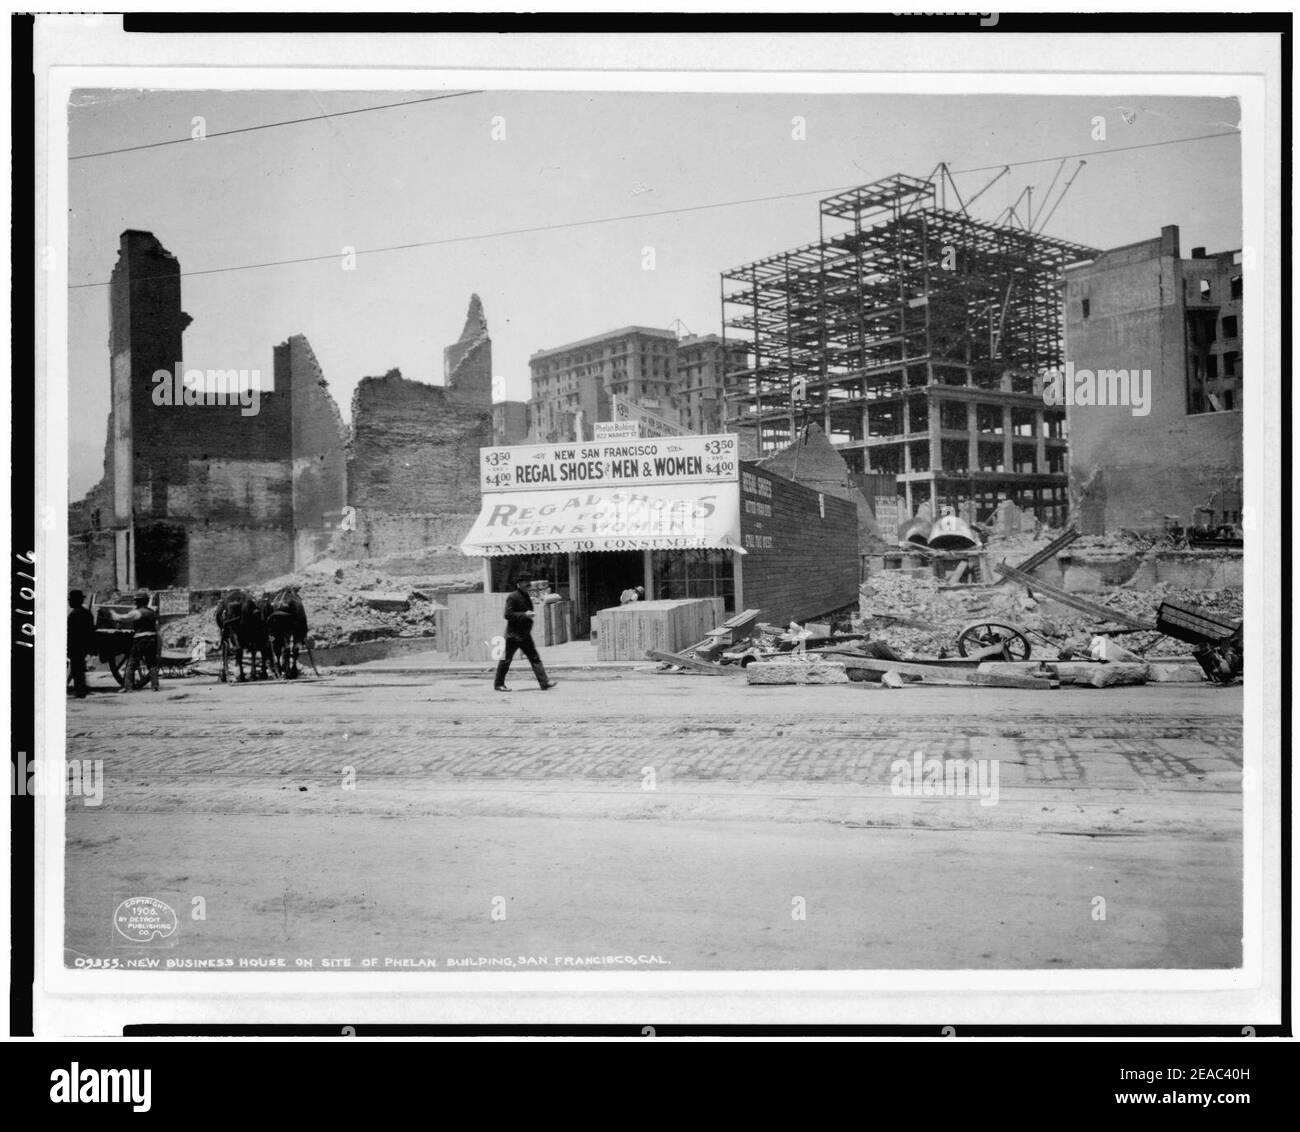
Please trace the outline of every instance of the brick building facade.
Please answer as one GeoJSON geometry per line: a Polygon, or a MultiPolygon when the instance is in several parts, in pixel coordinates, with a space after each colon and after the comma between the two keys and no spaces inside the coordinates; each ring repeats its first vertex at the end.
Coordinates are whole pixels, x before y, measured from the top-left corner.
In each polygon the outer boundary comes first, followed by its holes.
{"type": "MultiPolygon", "coordinates": [[[[1238,251],[1209,255],[1197,247],[1188,260],[1180,257],[1178,227],[1166,226],[1159,237],[1107,251],[1065,270],[1065,359],[1074,380],[1118,373],[1151,373],[1143,388],[1150,402],[1145,406],[1067,403],[1071,512],[1085,534],[1125,528],[1151,532],[1162,530],[1168,518],[1183,526],[1239,523],[1242,504],[1242,268],[1238,251]]],[[[1109,397],[1108,380],[1097,387],[1109,397]]]]}

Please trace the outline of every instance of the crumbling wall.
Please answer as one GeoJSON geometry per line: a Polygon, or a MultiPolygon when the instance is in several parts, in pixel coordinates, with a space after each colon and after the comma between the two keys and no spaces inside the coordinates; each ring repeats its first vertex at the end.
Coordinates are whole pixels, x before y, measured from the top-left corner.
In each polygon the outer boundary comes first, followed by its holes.
{"type": "Polygon", "coordinates": [[[219,588],[259,583],[268,577],[288,572],[292,565],[293,549],[285,531],[263,526],[243,526],[232,523],[195,525],[187,527],[189,563],[189,586],[219,588]]]}
{"type": "Polygon", "coordinates": [[[1072,512],[1083,534],[1097,534],[1126,528],[1143,532],[1162,531],[1166,516],[1176,516],[1180,526],[1195,525],[1199,508],[1218,513],[1225,509],[1225,501],[1240,500],[1242,488],[1242,418],[1239,412],[1197,414],[1159,423],[1144,433],[1119,425],[1108,432],[1091,435],[1081,444],[1072,439],[1070,486],[1072,512]]]}
{"type": "Polygon", "coordinates": [[[379,558],[457,544],[471,526],[480,504],[479,449],[493,444],[491,403],[481,408],[463,404],[444,388],[407,380],[395,369],[384,376],[363,378],[354,395],[347,478],[353,528],[335,540],[335,553],[344,556],[379,558]]]}
{"type": "MultiPolygon", "coordinates": [[[[252,571],[263,575],[291,569],[293,544],[292,391],[288,382],[274,391],[254,373],[237,375],[260,389],[257,402],[177,404],[176,374],[183,380],[182,335],[192,320],[181,308],[180,264],[152,233],[130,229],[123,233],[110,288],[110,366],[112,391],[105,481],[80,510],[79,520],[100,512],[100,521],[134,542],[134,580],[117,571],[115,585],[222,586],[252,571]],[[157,397],[159,371],[171,375],[171,397],[157,397]],[[112,497],[111,516],[104,515],[103,498],[112,497]]],[[[236,393],[242,382],[223,368],[221,381],[227,393],[236,393]]]]}
{"type": "Polygon", "coordinates": [[[111,592],[118,589],[115,565],[115,544],[113,531],[85,529],[79,533],[70,532],[68,543],[68,579],[70,588],[79,588],[86,594],[111,592]]]}
{"type": "Polygon", "coordinates": [[[307,339],[297,334],[274,348],[275,389],[289,391],[291,397],[292,517],[294,536],[294,569],[299,569],[327,551],[334,533],[340,529],[347,500],[347,428],[307,339]]]}
{"type": "Polygon", "coordinates": [[[743,603],[746,608],[761,608],[767,621],[783,624],[824,614],[856,602],[859,574],[857,505],[825,492],[819,492],[775,474],[765,466],[741,462],[741,534],[746,555],[742,559],[743,603]]]}
{"type": "Polygon", "coordinates": [[[477,294],[472,294],[465,323],[458,341],[444,349],[444,381],[446,389],[452,398],[465,406],[490,409],[492,404],[492,369],[491,342],[481,301],[477,294]]]}

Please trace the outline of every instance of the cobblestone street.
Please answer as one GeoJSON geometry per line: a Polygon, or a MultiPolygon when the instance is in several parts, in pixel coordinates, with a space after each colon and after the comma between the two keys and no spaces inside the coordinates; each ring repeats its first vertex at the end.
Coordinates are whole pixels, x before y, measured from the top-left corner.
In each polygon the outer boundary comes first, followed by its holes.
{"type": "Polygon", "coordinates": [[[167,682],[160,694],[97,695],[68,705],[68,759],[103,759],[103,804],[67,800],[67,962],[282,960],[287,964],[376,957],[381,970],[470,959],[472,967],[582,964],[594,957],[626,957],[640,966],[679,969],[1231,967],[1241,962],[1241,690],[1177,685],[1047,692],[867,686],[749,688],[740,679],[630,672],[560,672],[561,686],[545,695],[516,674],[512,696],[494,695],[487,677],[365,675],[361,670],[316,682],[223,686],[200,679],[167,682]],[[180,926],[165,946],[133,947],[113,931],[113,909],[130,896],[152,896],[180,909],[180,926]],[[966,760],[984,773],[985,796],[899,788],[899,760],[918,769],[929,760],[966,760]]]}

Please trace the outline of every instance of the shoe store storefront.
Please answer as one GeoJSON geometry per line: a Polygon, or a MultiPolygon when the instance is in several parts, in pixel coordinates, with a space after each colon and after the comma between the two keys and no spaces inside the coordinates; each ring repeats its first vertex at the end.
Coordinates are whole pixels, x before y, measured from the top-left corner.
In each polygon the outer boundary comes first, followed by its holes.
{"type": "Polygon", "coordinates": [[[780,623],[813,616],[856,602],[858,579],[857,508],[853,503],[794,482],[739,458],[737,435],[723,434],[485,448],[480,450],[481,509],[460,550],[483,559],[484,594],[506,596],[518,574],[528,574],[561,599],[547,616],[564,618],[563,639],[586,639],[599,610],[619,605],[624,592],[639,587],[644,601],[721,597],[728,615],[745,608],[762,608],[765,619],[780,623]]]}
{"type": "Polygon", "coordinates": [[[733,609],[742,557],[740,463],[734,434],[486,448],[480,450],[481,511],[460,549],[466,554],[484,558],[484,592],[506,594],[521,572],[540,580],[565,603],[569,638],[587,638],[598,610],[618,605],[625,591],[639,589],[644,600],[722,595],[733,609]]]}

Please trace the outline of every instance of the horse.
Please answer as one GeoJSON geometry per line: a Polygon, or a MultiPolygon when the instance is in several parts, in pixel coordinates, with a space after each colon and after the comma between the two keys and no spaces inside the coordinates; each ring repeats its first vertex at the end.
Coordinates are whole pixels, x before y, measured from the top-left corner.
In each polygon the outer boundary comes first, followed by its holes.
{"type": "Polygon", "coordinates": [[[273,654],[281,672],[286,679],[296,679],[299,674],[298,660],[300,647],[305,643],[308,630],[307,616],[296,587],[290,586],[282,589],[269,599],[264,599],[264,611],[273,654]]]}
{"type": "Polygon", "coordinates": [[[251,678],[257,680],[257,660],[261,659],[262,679],[268,678],[268,660],[274,670],[276,662],[270,648],[263,605],[244,590],[235,588],[224,594],[217,609],[216,620],[220,634],[222,661],[220,681],[228,681],[227,666],[229,654],[233,651],[238,671],[237,682],[244,682],[243,653],[246,648],[250,653],[251,678]]]}

